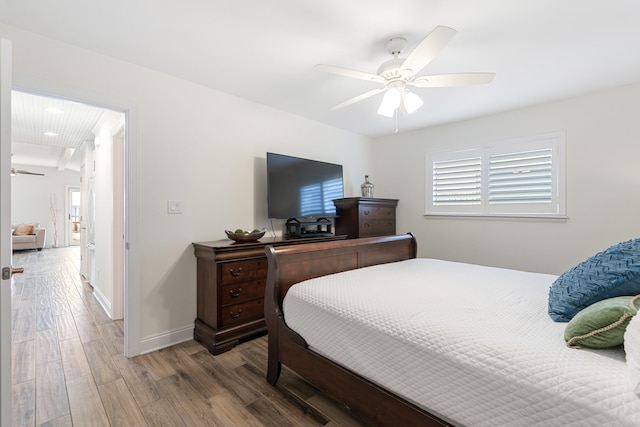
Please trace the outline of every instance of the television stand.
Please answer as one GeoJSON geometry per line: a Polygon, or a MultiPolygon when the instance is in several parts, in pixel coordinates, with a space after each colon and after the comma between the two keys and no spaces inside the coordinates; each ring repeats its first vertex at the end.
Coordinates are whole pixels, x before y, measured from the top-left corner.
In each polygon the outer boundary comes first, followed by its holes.
{"type": "Polygon", "coordinates": [[[300,221],[295,218],[289,218],[285,224],[285,231],[284,235],[286,239],[299,238],[305,238],[322,237],[333,236],[332,229],[332,222],[327,218],[319,218],[314,221],[300,221]]]}

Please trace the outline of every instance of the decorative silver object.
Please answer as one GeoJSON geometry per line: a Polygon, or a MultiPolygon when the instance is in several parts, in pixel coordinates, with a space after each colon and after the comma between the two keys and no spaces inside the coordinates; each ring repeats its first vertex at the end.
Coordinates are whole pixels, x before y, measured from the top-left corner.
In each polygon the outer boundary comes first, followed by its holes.
{"type": "Polygon", "coordinates": [[[365,174],[365,181],[361,186],[362,197],[366,197],[370,198],[374,197],[374,184],[369,181],[369,176],[365,174]]]}

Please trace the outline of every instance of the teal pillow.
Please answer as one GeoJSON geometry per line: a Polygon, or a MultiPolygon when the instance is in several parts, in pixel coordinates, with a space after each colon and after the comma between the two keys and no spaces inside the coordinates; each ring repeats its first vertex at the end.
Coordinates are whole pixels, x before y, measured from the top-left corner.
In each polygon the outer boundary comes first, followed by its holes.
{"type": "Polygon", "coordinates": [[[593,304],[577,313],[566,326],[564,336],[567,346],[574,348],[586,347],[591,348],[609,348],[623,344],[625,330],[631,319],[637,313],[640,302],[640,295],[634,297],[630,296],[617,297],[603,300],[593,304]]]}
{"type": "Polygon", "coordinates": [[[548,313],[555,322],[568,322],[581,310],[599,301],[620,296],[631,296],[640,294],[640,238],[631,240],[614,245],[584,261],[561,275],[550,287],[548,302],[548,313]]]}

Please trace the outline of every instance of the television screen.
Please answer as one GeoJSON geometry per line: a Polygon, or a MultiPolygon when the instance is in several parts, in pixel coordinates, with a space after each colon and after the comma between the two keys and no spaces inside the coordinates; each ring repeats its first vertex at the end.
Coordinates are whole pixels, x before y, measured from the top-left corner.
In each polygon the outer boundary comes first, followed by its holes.
{"type": "Polygon", "coordinates": [[[268,218],[288,219],[293,218],[311,218],[336,217],[336,211],[333,200],[344,197],[342,165],[272,153],[267,153],[268,218]]]}

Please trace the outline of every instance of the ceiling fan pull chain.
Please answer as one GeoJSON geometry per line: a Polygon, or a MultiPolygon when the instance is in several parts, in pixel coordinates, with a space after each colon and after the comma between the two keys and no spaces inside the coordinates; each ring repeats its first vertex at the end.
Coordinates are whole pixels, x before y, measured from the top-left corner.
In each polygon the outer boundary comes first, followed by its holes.
{"type": "Polygon", "coordinates": [[[394,113],[395,117],[395,129],[394,133],[398,133],[399,129],[398,122],[398,109],[396,109],[394,113]]]}

